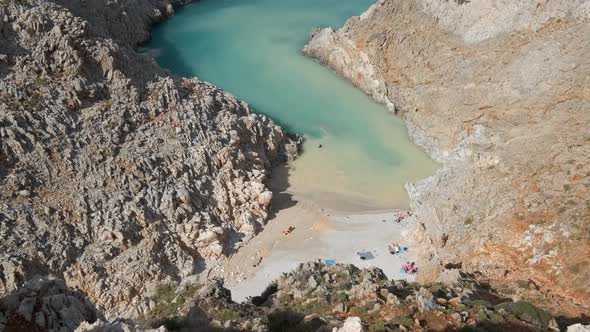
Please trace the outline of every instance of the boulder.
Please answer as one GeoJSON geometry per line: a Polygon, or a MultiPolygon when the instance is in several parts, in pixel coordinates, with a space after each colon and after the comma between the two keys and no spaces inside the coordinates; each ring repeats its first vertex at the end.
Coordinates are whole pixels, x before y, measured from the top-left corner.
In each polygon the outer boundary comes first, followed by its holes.
{"type": "Polygon", "coordinates": [[[574,324],[567,327],[567,332],[590,332],[590,325],[585,325],[578,323],[576,324],[574,324]]]}
{"type": "Polygon", "coordinates": [[[348,317],[344,322],[343,326],[340,328],[335,328],[334,327],[333,332],[365,332],[361,319],[358,317],[348,317]]]}

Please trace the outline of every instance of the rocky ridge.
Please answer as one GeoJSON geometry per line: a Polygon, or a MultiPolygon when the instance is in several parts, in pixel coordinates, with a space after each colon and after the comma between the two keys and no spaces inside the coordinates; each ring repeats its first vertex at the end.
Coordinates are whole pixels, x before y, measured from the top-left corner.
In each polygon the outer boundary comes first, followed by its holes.
{"type": "MultiPolygon", "coordinates": [[[[152,299],[154,308],[138,322],[117,320],[110,322],[93,310],[92,306],[77,297],[75,292],[62,288],[63,296],[54,290],[64,285],[54,281],[44,280],[28,284],[9,300],[0,300],[0,308],[10,316],[8,330],[26,326],[33,330],[39,326],[28,316],[47,317],[67,318],[70,324],[80,324],[76,331],[261,331],[325,331],[348,332],[375,331],[455,331],[459,330],[490,331],[554,331],[559,329],[558,323],[551,315],[529,303],[502,298],[485,284],[461,274],[454,285],[431,284],[427,285],[388,280],[380,269],[360,270],[351,265],[325,266],[317,261],[299,265],[294,271],[285,274],[267,288],[264,293],[247,303],[236,304],[231,301],[231,294],[218,279],[201,284],[185,284],[179,287],[175,284],[161,285],[152,299]]],[[[589,328],[578,324],[582,331],[589,328]]],[[[50,331],[59,329],[49,327],[50,331]]]]}
{"type": "Polygon", "coordinates": [[[445,267],[459,267],[488,279],[508,296],[532,298],[556,309],[573,314],[587,313],[590,306],[590,294],[587,286],[590,279],[590,170],[590,93],[588,89],[590,76],[590,1],[515,1],[380,0],[361,16],[352,18],[339,30],[326,29],[315,31],[303,52],[325,64],[382,103],[405,120],[411,138],[442,165],[434,176],[407,186],[415,216],[415,228],[407,234],[423,254],[420,263],[422,281],[445,277],[445,267]]]}
{"type": "MultiPolygon", "coordinates": [[[[298,143],[266,117],[252,113],[248,106],[208,83],[174,76],[158,67],[151,57],[137,53],[134,48],[149,37],[149,26],[173,13],[175,4],[185,2],[123,0],[99,1],[0,0],[0,238],[0,296],[11,294],[36,275],[47,275],[63,280],[86,295],[106,317],[137,317],[151,310],[149,297],[159,284],[194,279],[259,231],[266,221],[273,196],[264,183],[272,167],[296,155],[298,143]]],[[[88,318],[84,308],[74,316],[88,318]]]]}

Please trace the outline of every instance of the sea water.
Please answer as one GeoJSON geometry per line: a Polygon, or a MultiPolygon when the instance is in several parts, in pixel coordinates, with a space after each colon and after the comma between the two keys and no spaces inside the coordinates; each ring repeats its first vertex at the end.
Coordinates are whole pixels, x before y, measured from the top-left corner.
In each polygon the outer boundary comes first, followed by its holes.
{"type": "Polygon", "coordinates": [[[205,0],[180,8],[174,17],[156,26],[148,47],[155,51],[157,63],[179,75],[194,76],[212,83],[246,101],[254,111],[268,116],[290,132],[303,135],[306,139],[303,155],[289,166],[288,189],[330,207],[343,207],[355,205],[372,209],[407,207],[407,195],[403,187],[404,183],[426,177],[434,172],[435,165],[408,137],[403,122],[349,83],[301,53],[313,28],[330,26],[336,28],[342,25],[349,17],[360,14],[372,4],[373,0],[205,0]]]}

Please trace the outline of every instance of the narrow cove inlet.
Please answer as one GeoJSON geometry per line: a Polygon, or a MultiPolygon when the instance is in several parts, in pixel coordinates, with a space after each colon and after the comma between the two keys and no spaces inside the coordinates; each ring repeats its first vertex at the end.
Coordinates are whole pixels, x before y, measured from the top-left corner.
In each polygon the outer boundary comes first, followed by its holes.
{"type": "Polygon", "coordinates": [[[249,103],[256,112],[265,114],[291,132],[304,135],[306,139],[303,155],[290,166],[289,183],[291,190],[331,207],[354,206],[364,207],[370,210],[407,207],[407,196],[403,187],[404,183],[432,175],[435,165],[423,152],[408,139],[403,123],[359,90],[301,53],[309,34],[315,27],[340,26],[351,16],[360,14],[372,4],[372,0],[219,0],[213,1],[207,0],[181,8],[173,18],[155,27],[152,41],[148,46],[153,50],[159,64],[179,75],[194,76],[213,83],[249,103]]]}
{"type": "Polygon", "coordinates": [[[411,254],[402,258],[390,256],[386,249],[387,243],[401,240],[403,224],[394,223],[396,211],[408,208],[408,198],[403,184],[433,175],[436,165],[408,137],[403,122],[349,83],[301,53],[313,28],[321,27],[340,27],[350,16],[359,15],[374,2],[369,0],[206,0],[180,8],[174,17],[156,26],[151,41],[147,46],[160,65],[181,76],[195,76],[212,83],[246,101],[255,112],[266,115],[289,131],[305,136],[304,151],[298,159],[273,174],[269,184],[275,191],[274,205],[277,211],[262,233],[246,244],[237,243],[241,249],[214,273],[224,277],[236,301],[261,292],[270,280],[306,261],[316,259],[331,259],[360,266],[378,265],[390,277],[400,278],[399,267],[403,260],[411,258],[411,254]],[[372,251],[376,258],[370,262],[359,261],[354,253],[359,251],[372,251]],[[287,237],[281,232],[290,225],[296,230],[287,237]]]}

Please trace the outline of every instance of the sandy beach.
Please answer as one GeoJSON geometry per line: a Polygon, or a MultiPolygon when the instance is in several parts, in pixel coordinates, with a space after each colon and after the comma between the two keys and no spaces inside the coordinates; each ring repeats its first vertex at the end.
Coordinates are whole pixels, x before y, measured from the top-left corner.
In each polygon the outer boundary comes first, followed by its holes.
{"type": "MultiPolygon", "coordinates": [[[[360,268],[375,266],[381,268],[389,278],[413,280],[415,276],[401,273],[400,268],[403,263],[414,260],[411,248],[401,255],[392,255],[388,252],[387,245],[392,242],[399,242],[401,246],[406,246],[402,239],[402,232],[407,221],[396,222],[397,216],[403,212],[399,210],[379,211],[381,210],[367,211],[367,207],[348,206],[337,210],[320,206],[306,197],[291,193],[287,195],[283,192],[277,195],[276,213],[266,226],[262,232],[241,248],[220,267],[213,270],[212,275],[224,276],[227,288],[231,289],[233,301],[240,302],[251,296],[259,295],[267,285],[282,274],[295,268],[301,263],[314,260],[333,260],[337,263],[353,264],[360,268]],[[373,259],[361,260],[356,252],[371,252],[373,259]],[[296,228],[287,236],[282,232],[291,226],[296,228]]],[[[324,202],[332,202],[334,208],[341,199],[332,199],[326,196],[324,202]]]]}

